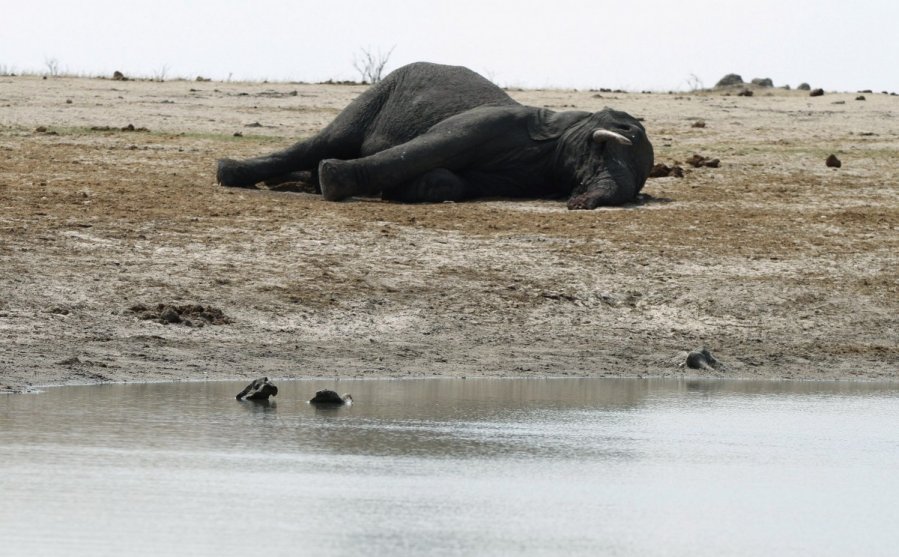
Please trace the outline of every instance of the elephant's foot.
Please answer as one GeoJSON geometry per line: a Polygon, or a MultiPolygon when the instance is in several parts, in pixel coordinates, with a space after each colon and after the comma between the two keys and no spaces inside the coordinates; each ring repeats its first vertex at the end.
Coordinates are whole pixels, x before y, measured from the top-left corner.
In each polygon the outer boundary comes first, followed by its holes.
{"type": "Polygon", "coordinates": [[[217,163],[216,179],[219,184],[228,187],[255,188],[258,181],[255,174],[247,165],[239,161],[231,159],[220,159],[217,163]]]}
{"type": "Polygon", "coordinates": [[[361,185],[357,175],[357,170],[352,162],[333,159],[327,159],[320,162],[318,169],[319,183],[323,198],[329,201],[338,201],[358,195],[364,196],[378,194],[376,190],[361,185]]]}

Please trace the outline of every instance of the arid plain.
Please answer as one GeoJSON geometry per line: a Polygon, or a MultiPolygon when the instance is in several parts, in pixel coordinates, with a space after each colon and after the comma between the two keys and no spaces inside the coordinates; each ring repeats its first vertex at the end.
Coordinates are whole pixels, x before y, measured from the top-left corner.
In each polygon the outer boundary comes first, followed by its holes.
{"type": "Polygon", "coordinates": [[[13,391],[51,384],[272,377],[543,376],[702,376],[809,379],[899,379],[899,97],[875,93],[831,93],[811,98],[807,92],[759,88],[751,98],[715,91],[671,94],[549,90],[509,92],[521,103],[561,110],[615,107],[642,118],[655,147],[656,162],[683,166],[685,177],[650,178],[641,204],[583,212],[566,210],[564,201],[487,201],[430,205],[398,205],[371,199],[332,203],[305,192],[227,189],[214,184],[215,159],[265,154],[316,132],[363,89],[359,86],[321,84],[116,81],[105,79],[0,76],[0,390],[13,391]],[[686,351],[706,346],[724,365],[716,369],[685,368],[686,351]],[[685,161],[694,154],[721,160],[718,168],[688,166],[685,161]],[[830,153],[842,160],[841,169],[824,166],[830,153]]]}

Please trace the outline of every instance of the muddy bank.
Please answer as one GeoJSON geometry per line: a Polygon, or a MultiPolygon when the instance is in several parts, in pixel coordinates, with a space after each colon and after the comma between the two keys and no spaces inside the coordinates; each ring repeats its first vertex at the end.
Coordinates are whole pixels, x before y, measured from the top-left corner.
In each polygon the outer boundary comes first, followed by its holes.
{"type": "Polygon", "coordinates": [[[512,92],[523,103],[554,108],[596,110],[608,104],[643,118],[660,163],[682,170],[649,181],[643,203],[630,207],[571,213],[556,201],[500,201],[408,206],[365,200],[331,204],[307,193],[229,190],[214,185],[215,158],[251,156],[279,148],[320,128],[361,90],[357,87],[326,85],[151,82],[3,77],[0,95],[0,390],[47,384],[244,377],[477,375],[690,376],[895,379],[899,374],[899,148],[899,102],[894,96],[831,94],[817,98],[781,91],[751,97],[539,91],[512,92]],[[707,346],[724,366],[692,369],[683,366],[688,351],[707,346]],[[839,169],[824,164],[830,153],[841,159],[839,169]]]}

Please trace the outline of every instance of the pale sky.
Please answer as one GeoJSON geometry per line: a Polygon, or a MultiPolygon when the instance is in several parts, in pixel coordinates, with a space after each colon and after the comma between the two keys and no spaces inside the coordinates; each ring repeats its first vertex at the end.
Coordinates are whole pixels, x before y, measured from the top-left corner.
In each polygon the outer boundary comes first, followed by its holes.
{"type": "Polygon", "coordinates": [[[0,0],[0,71],[47,71],[47,60],[56,60],[60,71],[91,75],[107,75],[118,69],[128,75],[151,77],[165,71],[166,77],[313,81],[360,78],[352,63],[362,48],[385,52],[394,47],[387,71],[417,60],[466,65],[505,87],[618,88],[630,90],[689,90],[692,75],[710,88],[726,73],[738,73],[747,81],[755,77],[771,77],[777,85],[806,83],[834,91],[899,90],[899,3],[895,0],[799,0],[715,0],[517,0],[355,1],[343,0],[79,0],[0,0]]]}

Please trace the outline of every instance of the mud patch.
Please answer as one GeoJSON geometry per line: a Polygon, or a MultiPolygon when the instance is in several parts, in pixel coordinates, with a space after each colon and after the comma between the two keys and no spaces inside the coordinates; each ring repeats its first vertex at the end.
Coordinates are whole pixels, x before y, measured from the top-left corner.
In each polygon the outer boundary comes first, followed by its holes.
{"type": "Polygon", "coordinates": [[[93,126],[89,129],[92,131],[97,131],[112,132],[116,131],[129,132],[149,132],[150,130],[145,127],[136,127],[130,123],[123,127],[101,126],[93,126]]]}
{"type": "Polygon", "coordinates": [[[657,163],[651,168],[649,178],[672,177],[684,178],[684,172],[683,168],[677,165],[669,166],[663,163],[657,163]]]}
{"type": "Polygon", "coordinates": [[[707,167],[714,168],[718,168],[720,165],[720,160],[717,158],[709,158],[698,154],[694,154],[693,156],[686,160],[686,163],[696,168],[707,167]]]}
{"type": "Polygon", "coordinates": [[[206,325],[220,325],[229,324],[233,321],[223,313],[221,309],[199,305],[176,305],[159,303],[154,306],[148,306],[140,304],[130,307],[128,311],[137,315],[140,319],[156,321],[162,324],[174,324],[192,327],[202,327],[206,325]]]}

